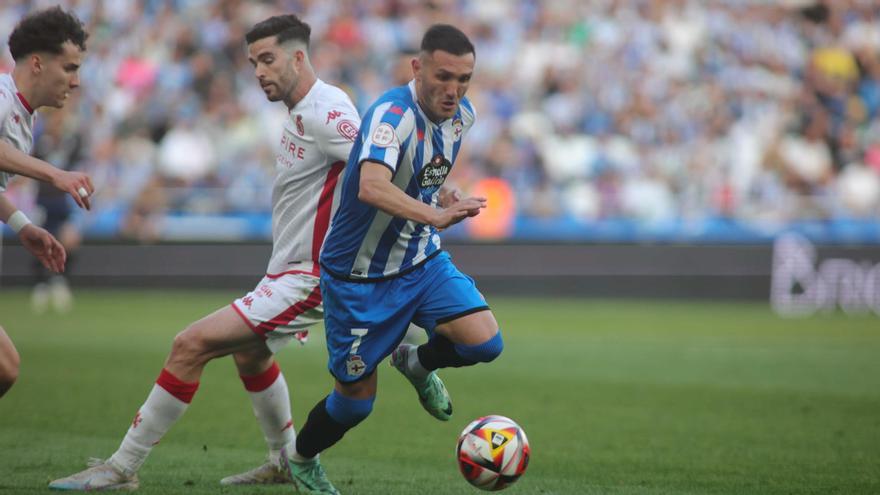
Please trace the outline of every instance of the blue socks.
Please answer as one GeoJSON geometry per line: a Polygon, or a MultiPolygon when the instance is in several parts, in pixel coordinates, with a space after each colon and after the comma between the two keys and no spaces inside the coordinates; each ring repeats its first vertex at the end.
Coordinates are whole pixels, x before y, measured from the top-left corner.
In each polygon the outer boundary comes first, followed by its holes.
{"type": "Polygon", "coordinates": [[[375,398],[361,400],[346,398],[334,390],[331,394],[317,404],[310,413],[308,419],[296,438],[296,454],[306,458],[312,458],[341,439],[347,431],[367,417],[371,412],[375,398]]]}
{"type": "Polygon", "coordinates": [[[454,344],[454,349],[458,355],[467,360],[475,362],[490,362],[499,356],[504,348],[500,329],[492,338],[487,341],[480,344],[474,345],[454,344]]]}
{"type": "Polygon", "coordinates": [[[354,399],[346,397],[333,390],[326,400],[326,410],[330,417],[339,423],[348,427],[353,427],[362,421],[371,413],[375,397],[368,399],[354,399]]]}
{"type": "Polygon", "coordinates": [[[503,351],[503,342],[500,330],[488,341],[475,345],[454,344],[445,337],[438,334],[433,335],[429,342],[418,347],[417,349],[419,361],[426,370],[431,371],[441,368],[470,366],[480,362],[488,362],[493,360],[503,351]]]}

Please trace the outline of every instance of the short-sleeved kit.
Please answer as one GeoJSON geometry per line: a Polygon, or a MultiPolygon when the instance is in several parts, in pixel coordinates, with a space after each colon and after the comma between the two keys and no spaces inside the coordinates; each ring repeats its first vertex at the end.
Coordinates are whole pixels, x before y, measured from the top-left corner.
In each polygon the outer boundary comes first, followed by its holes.
{"type": "Polygon", "coordinates": [[[431,333],[437,325],[488,307],[471,279],[456,268],[448,255],[440,249],[440,239],[436,227],[389,215],[358,199],[361,166],[366,161],[386,166],[392,171],[392,183],[409,196],[431,206],[438,207],[439,192],[458,155],[463,137],[475,120],[474,110],[466,98],[462,99],[456,115],[438,124],[429,120],[418,105],[414,81],[384,94],[367,112],[351,153],[343,186],[339,210],[335,216],[321,256],[321,287],[327,312],[325,319],[330,371],[341,382],[352,382],[367,376],[400,343],[411,320],[431,333]]]}
{"type": "MultiPolygon", "coordinates": [[[[15,85],[13,78],[8,74],[0,74],[0,139],[9,143],[19,150],[26,154],[30,154],[33,146],[33,132],[34,118],[33,111],[19,92],[15,85]]],[[[9,179],[14,175],[0,170],[0,192],[5,192],[9,179]]]]}
{"type": "Polygon", "coordinates": [[[273,189],[273,249],[266,275],[252,292],[232,302],[233,307],[255,332],[267,339],[267,344],[274,351],[295,336],[304,336],[309,326],[320,321],[322,314],[318,257],[332,217],[339,203],[341,181],[350,150],[360,124],[358,113],[348,96],[338,88],[317,80],[305,97],[290,110],[276,156],[276,176],[273,189]]]}

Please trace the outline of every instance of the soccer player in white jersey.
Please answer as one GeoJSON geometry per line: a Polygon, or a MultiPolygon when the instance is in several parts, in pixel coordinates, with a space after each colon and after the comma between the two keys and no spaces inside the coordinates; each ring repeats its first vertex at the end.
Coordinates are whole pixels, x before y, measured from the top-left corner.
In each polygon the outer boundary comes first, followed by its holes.
{"type": "MultiPolygon", "coordinates": [[[[34,13],[26,17],[12,30],[8,42],[15,65],[12,74],[0,74],[0,219],[16,232],[23,246],[51,271],[63,272],[67,254],[64,248],[49,232],[35,225],[11,203],[4,193],[10,178],[17,174],[47,182],[72,195],[81,207],[88,208],[93,186],[86,174],[60,170],[45,162],[29,155],[33,144],[34,110],[44,106],[62,108],[71,92],[79,86],[79,72],[87,36],[80,21],[74,16],[57,7],[34,13]]],[[[0,326],[0,396],[4,395],[18,378],[19,356],[6,332],[0,326]]]]}
{"type": "MultiPolygon", "coordinates": [[[[435,370],[492,361],[502,352],[503,343],[498,324],[472,279],[459,271],[441,249],[438,231],[479,213],[485,206],[485,197],[452,197],[447,205],[441,202],[441,192],[461,147],[463,138],[475,120],[475,112],[465,95],[475,68],[475,49],[464,33],[451,25],[433,25],[423,37],[419,57],[412,62],[414,81],[386,92],[367,111],[350,156],[340,205],[321,255],[321,286],[325,307],[325,322],[330,370],[336,379],[334,390],[312,409],[290,456],[291,471],[296,473],[302,465],[316,462],[318,454],[334,444],[371,413],[377,390],[377,365],[391,354],[391,364],[415,386],[423,407],[438,420],[449,420],[453,403],[435,370]],[[401,343],[410,321],[429,331],[429,342],[418,347],[401,343]]],[[[325,477],[319,493],[339,493],[325,477]]]]}
{"type": "Polygon", "coordinates": [[[248,472],[222,479],[221,484],[289,483],[286,449],[292,449],[295,438],[287,385],[273,357],[275,351],[295,338],[303,338],[308,328],[322,319],[318,256],[338,200],[340,179],[360,122],[355,106],[343,91],[316,78],[308,56],[310,27],[293,15],[281,15],[259,22],[246,35],[248,57],[260,85],[269,101],[282,101],[289,110],[276,160],[276,176],[273,193],[273,251],[266,274],[253,291],[191,325],[177,335],[163,369],[144,404],[140,407],[118,450],[106,461],[69,477],[50,482],[50,488],[65,490],[132,489],[139,487],[137,472],[154,446],[186,410],[197,389],[202,370],[210,359],[232,354],[242,380],[251,397],[253,408],[270,450],[267,463],[248,472]]]}

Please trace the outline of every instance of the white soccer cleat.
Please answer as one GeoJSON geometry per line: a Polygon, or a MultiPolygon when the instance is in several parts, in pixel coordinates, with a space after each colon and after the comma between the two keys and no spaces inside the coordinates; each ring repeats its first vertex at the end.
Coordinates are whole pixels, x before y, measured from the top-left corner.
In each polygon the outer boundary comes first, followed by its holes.
{"type": "MultiPolygon", "coordinates": [[[[249,485],[282,484],[289,484],[293,483],[289,473],[287,467],[268,461],[262,465],[243,473],[226,477],[220,480],[220,485],[249,485]]],[[[286,458],[281,461],[286,463],[286,458]]]]}
{"type": "Polygon", "coordinates": [[[109,464],[102,460],[93,460],[89,462],[90,468],[65,478],[58,479],[51,482],[48,487],[53,490],[70,491],[100,491],[121,490],[132,491],[139,488],[139,482],[137,474],[126,475],[109,464]]]}
{"type": "Polygon", "coordinates": [[[46,312],[50,303],[51,296],[49,287],[47,283],[42,282],[35,285],[31,294],[31,309],[36,314],[42,314],[46,312]]]}
{"type": "Polygon", "coordinates": [[[54,310],[60,313],[67,313],[71,311],[73,307],[73,296],[66,278],[59,276],[55,276],[50,279],[49,288],[52,306],[54,310]]]}

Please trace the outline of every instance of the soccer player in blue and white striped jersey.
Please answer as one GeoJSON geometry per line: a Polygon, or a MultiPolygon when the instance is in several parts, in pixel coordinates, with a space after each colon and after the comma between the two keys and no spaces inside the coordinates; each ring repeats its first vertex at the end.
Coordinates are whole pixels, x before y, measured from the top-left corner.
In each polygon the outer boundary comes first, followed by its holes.
{"type": "Polygon", "coordinates": [[[377,386],[376,366],[390,354],[392,364],[414,385],[424,408],[437,419],[448,420],[453,411],[449,396],[435,370],[492,361],[504,348],[497,322],[471,278],[458,271],[440,245],[438,231],[477,214],[487,205],[484,197],[462,197],[443,188],[460,150],[463,138],[475,120],[475,111],[465,95],[474,72],[475,49],[464,33],[450,25],[434,25],[425,34],[418,57],[412,63],[414,78],[409,84],[387,91],[367,112],[349,158],[339,209],[334,217],[320,260],[330,372],[336,377],[336,389],[314,407],[298,437],[290,462],[305,462],[333,444],[371,412],[377,386]],[[428,330],[429,342],[419,347],[400,344],[410,322],[428,330]]]}
{"type": "Polygon", "coordinates": [[[345,181],[341,206],[333,224],[321,261],[325,269],[339,279],[364,280],[380,280],[404,273],[440,252],[438,230],[464,218],[468,211],[478,212],[483,202],[472,198],[451,211],[437,210],[441,190],[461,147],[462,138],[475,121],[475,111],[466,97],[456,98],[456,93],[437,94],[437,105],[445,114],[434,115],[429,109],[421,110],[417,103],[416,80],[384,94],[366,113],[363,120],[363,130],[355,144],[349,160],[353,171],[345,181]],[[377,205],[362,199],[361,176],[371,180],[372,174],[379,175],[380,185],[397,189],[387,205],[377,205]],[[453,211],[460,216],[452,217],[453,211]]]}

